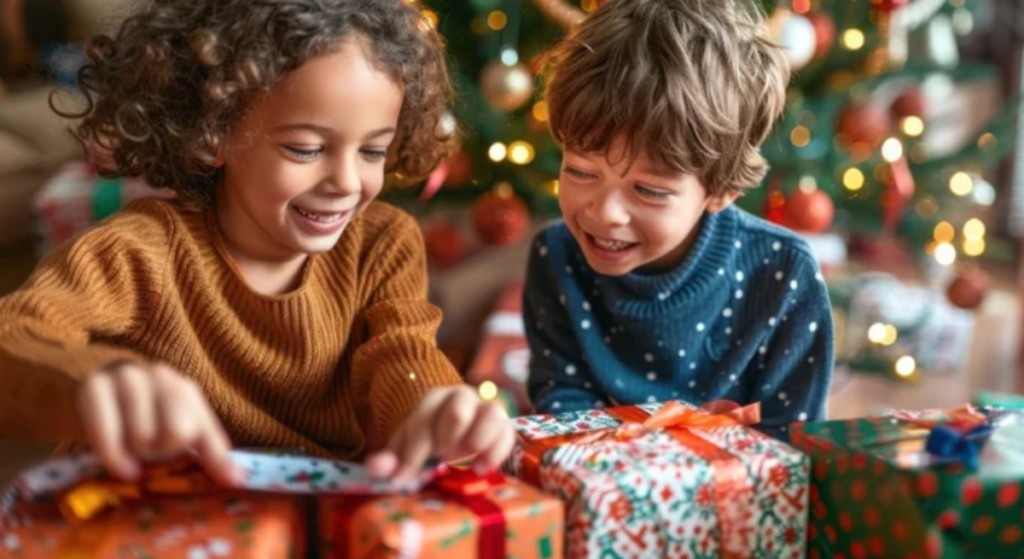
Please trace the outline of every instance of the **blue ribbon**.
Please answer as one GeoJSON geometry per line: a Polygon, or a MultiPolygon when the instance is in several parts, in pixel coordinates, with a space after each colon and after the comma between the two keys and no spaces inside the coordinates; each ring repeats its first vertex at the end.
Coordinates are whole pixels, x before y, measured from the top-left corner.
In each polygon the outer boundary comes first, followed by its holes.
{"type": "Polygon", "coordinates": [[[941,424],[934,427],[931,431],[926,442],[926,452],[953,462],[958,462],[972,469],[978,468],[981,449],[993,429],[992,424],[983,424],[967,432],[963,432],[941,424]]]}

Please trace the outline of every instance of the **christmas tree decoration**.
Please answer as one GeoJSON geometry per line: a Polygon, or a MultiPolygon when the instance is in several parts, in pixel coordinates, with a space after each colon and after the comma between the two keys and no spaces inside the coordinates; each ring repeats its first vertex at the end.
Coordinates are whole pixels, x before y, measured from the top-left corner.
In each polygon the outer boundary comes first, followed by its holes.
{"type": "Polygon", "coordinates": [[[448,171],[445,185],[452,187],[462,187],[469,183],[472,178],[473,168],[472,160],[465,150],[459,150],[452,154],[446,161],[448,167],[448,171]]]}
{"type": "Polygon", "coordinates": [[[578,7],[572,5],[566,0],[534,0],[535,3],[547,18],[557,23],[567,30],[571,30],[586,18],[586,13],[578,7]]]}
{"type": "Polygon", "coordinates": [[[792,69],[797,70],[807,65],[814,57],[817,51],[818,41],[814,24],[807,17],[779,8],[772,16],[776,21],[769,27],[775,35],[770,38],[783,49],[792,69]]]}
{"type": "Polygon", "coordinates": [[[908,0],[871,0],[871,3],[881,12],[886,13],[890,13],[904,6],[908,3],[908,0]]]}
{"type": "Polygon", "coordinates": [[[509,184],[498,185],[493,191],[484,194],[475,201],[472,210],[473,225],[480,237],[488,244],[501,246],[515,244],[519,242],[528,229],[530,222],[530,213],[525,203],[512,192],[509,184]]]}
{"type": "Polygon", "coordinates": [[[446,141],[454,137],[457,131],[457,121],[454,115],[450,112],[445,112],[441,117],[435,127],[434,132],[435,137],[439,140],[446,141]]]}
{"type": "Polygon", "coordinates": [[[890,135],[891,125],[888,113],[880,106],[870,101],[855,101],[848,104],[839,114],[837,122],[837,129],[843,142],[850,148],[861,145],[868,150],[873,150],[890,135]]]}
{"type": "Polygon", "coordinates": [[[533,95],[535,86],[534,77],[527,66],[519,63],[508,65],[500,60],[493,60],[486,65],[480,77],[480,88],[488,103],[495,108],[505,111],[513,111],[523,106],[533,95]]]}
{"type": "Polygon", "coordinates": [[[834,212],[834,206],[831,196],[818,189],[813,177],[803,177],[800,185],[789,197],[785,202],[784,210],[784,224],[793,230],[812,233],[819,233],[828,230],[832,223],[834,212]]]}
{"type": "Polygon", "coordinates": [[[905,158],[900,157],[890,163],[884,179],[885,188],[881,204],[882,208],[884,228],[890,233],[894,232],[904,217],[907,207],[915,192],[915,182],[905,158]]]}
{"type": "Polygon", "coordinates": [[[959,308],[969,310],[974,310],[980,307],[990,290],[991,281],[988,275],[977,266],[964,266],[950,284],[947,289],[947,295],[950,302],[959,308]]]}
{"type": "Polygon", "coordinates": [[[913,117],[924,118],[926,109],[926,101],[924,91],[919,87],[908,87],[901,92],[894,101],[890,108],[890,112],[895,119],[903,119],[909,117],[913,117]]]}
{"type": "Polygon", "coordinates": [[[423,233],[425,248],[429,262],[441,268],[446,268],[456,264],[463,260],[468,252],[467,242],[463,233],[457,226],[447,221],[436,221],[425,226],[423,233]]]}
{"type": "Polygon", "coordinates": [[[813,59],[817,60],[826,57],[833,47],[836,41],[836,28],[832,18],[825,12],[819,11],[815,11],[810,13],[806,16],[811,23],[814,29],[815,45],[813,59]]]}

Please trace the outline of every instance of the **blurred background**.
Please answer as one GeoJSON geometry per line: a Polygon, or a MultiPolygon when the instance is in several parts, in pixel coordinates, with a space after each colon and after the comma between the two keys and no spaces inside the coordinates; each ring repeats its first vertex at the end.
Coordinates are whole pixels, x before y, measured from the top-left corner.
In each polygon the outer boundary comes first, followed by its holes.
{"type": "MultiPolygon", "coordinates": [[[[836,319],[837,371],[829,411],[835,417],[863,416],[898,408],[951,407],[968,401],[1014,404],[1024,388],[1021,361],[1020,249],[1024,222],[1024,134],[1020,111],[1024,42],[1024,7],[1019,0],[755,0],[770,14],[765,33],[784,47],[794,70],[787,109],[763,151],[773,169],[760,188],[739,200],[743,209],[804,234],[818,256],[831,293],[836,319]]],[[[601,4],[602,0],[425,0],[423,25],[436,27],[447,40],[458,95],[445,126],[459,128],[464,145],[422,185],[388,195],[421,221],[430,261],[431,298],[447,313],[438,342],[485,398],[499,398],[513,414],[529,410],[522,388],[528,356],[522,336],[519,296],[531,234],[557,216],[559,151],[546,132],[547,109],[541,98],[544,51],[601,4]]],[[[74,90],[74,74],[83,62],[83,40],[96,33],[110,33],[142,0],[0,0],[0,295],[20,286],[40,256],[136,197],[159,194],[137,179],[109,180],[96,176],[46,99],[55,86],[74,90]]]]}

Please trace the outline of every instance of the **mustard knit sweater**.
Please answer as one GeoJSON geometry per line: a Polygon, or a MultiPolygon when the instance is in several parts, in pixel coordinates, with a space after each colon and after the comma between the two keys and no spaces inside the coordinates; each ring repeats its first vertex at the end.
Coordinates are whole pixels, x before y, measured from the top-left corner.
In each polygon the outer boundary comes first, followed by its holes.
{"type": "Polygon", "coordinates": [[[386,443],[429,388],[462,382],[434,342],[442,313],[426,300],[427,279],[422,239],[414,219],[394,207],[376,202],[349,225],[335,249],[309,259],[299,288],[278,297],[253,292],[229,257],[212,211],[194,212],[168,200],[138,200],[46,258],[21,290],[0,299],[0,437],[65,441],[73,446],[81,436],[74,410],[76,381],[104,364],[122,359],[166,362],[197,382],[237,446],[301,448],[314,455],[354,458],[386,443]]]}

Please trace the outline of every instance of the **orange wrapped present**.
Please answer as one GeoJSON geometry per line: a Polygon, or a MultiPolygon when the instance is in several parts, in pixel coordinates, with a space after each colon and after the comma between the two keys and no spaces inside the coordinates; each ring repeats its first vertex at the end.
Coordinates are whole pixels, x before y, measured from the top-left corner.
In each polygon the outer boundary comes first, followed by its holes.
{"type": "Polygon", "coordinates": [[[320,500],[320,526],[323,536],[323,557],[331,559],[370,559],[395,557],[425,559],[465,559],[478,558],[553,559],[562,557],[564,512],[561,502],[527,485],[497,473],[482,478],[463,470],[452,470],[427,489],[414,495],[355,498],[329,498],[320,500]]]}
{"type": "Polygon", "coordinates": [[[0,522],[0,559],[202,559],[220,557],[275,559],[302,557],[304,552],[302,519],[296,498],[247,493],[210,495],[194,498],[159,498],[127,503],[103,515],[78,524],[72,524],[59,514],[17,513],[5,516],[0,522]]]}

